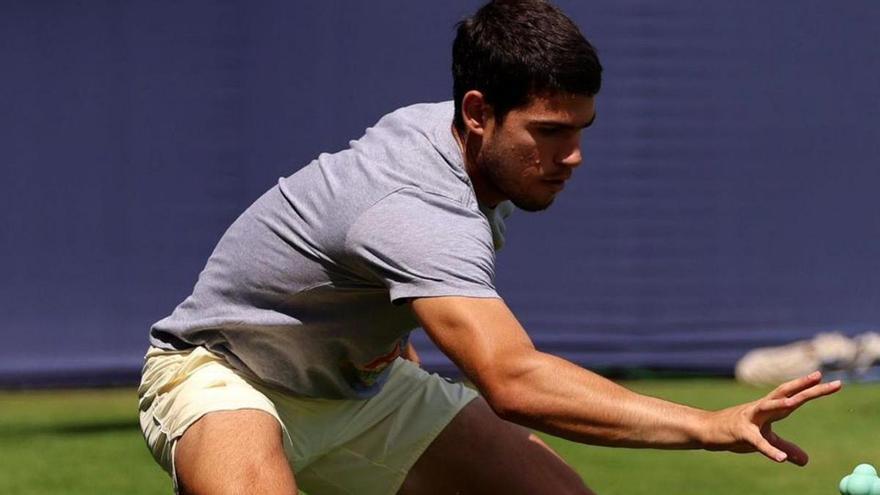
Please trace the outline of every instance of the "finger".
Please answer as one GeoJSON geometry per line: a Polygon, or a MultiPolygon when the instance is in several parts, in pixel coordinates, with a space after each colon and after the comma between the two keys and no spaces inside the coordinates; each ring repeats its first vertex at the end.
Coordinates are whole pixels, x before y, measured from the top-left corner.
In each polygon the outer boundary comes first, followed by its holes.
{"type": "Polygon", "coordinates": [[[774,399],[789,397],[820,382],[821,380],[821,372],[817,371],[803,377],[792,380],[779,386],[766,397],[774,399]]]}
{"type": "Polygon", "coordinates": [[[842,383],[838,380],[831,382],[815,385],[791,397],[780,398],[776,399],[766,399],[759,402],[756,409],[761,412],[770,412],[788,409],[792,411],[800,406],[804,403],[814,399],[832,394],[838,391],[842,388],[842,383]]]}
{"type": "Polygon", "coordinates": [[[776,447],[763,437],[760,432],[756,429],[749,440],[756,449],[770,459],[776,462],[784,462],[787,458],[788,455],[782,450],[776,447]]]}
{"type": "Polygon", "coordinates": [[[758,403],[756,407],[756,411],[765,413],[770,412],[775,412],[787,409],[787,408],[791,407],[791,399],[787,398],[783,398],[779,399],[769,399],[763,400],[758,403]]]}
{"type": "Polygon", "coordinates": [[[817,385],[803,391],[785,400],[788,402],[792,410],[796,409],[805,403],[814,399],[832,394],[838,391],[842,388],[842,383],[838,380],[817,385]]]}
{"type": "Polygon", "coordinates": [[[787,454],[787,461],[800,466],[804,466],[809,462],[809,457],[807,453],[797,445],[779,436],[775,432],[770,431],[767,438],[770,443],[787,454]]]}

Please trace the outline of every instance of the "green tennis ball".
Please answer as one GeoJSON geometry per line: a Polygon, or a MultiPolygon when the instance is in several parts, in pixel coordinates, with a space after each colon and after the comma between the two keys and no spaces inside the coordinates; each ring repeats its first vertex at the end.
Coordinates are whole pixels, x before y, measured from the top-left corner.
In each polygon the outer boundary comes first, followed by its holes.
{"type": "Polygon", "coordinates": [[[852,474],[846,487],[846,495],[869,495],[873,484],[874,478],[864,475],[852,474]]]}
{"type": "Polygon", "coordinates": [[[876,469],[872,466],[868,464],[861,464],[854,469],[852,474],[848,475],[842,479],[839,485],[839,489],[842,495],[880,495],[880,478],[878,478],[876,469]]]}
{"type": "Polygon", "coordinates": [[[877,477],[878,474],[876,469],[872,465],[868,464],[860,464],[853,470],[853,474],[857,474],[866,475],[877,477]]]}

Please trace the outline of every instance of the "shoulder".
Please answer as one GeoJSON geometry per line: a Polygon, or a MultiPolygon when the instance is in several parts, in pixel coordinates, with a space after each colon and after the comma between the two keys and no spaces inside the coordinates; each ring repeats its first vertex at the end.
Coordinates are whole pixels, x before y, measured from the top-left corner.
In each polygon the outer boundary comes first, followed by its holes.
{"type": "Polygon", "coordinates": [[[424,188],[416,186],[406,186],[395,190],[379,199],[371,206],[363,211],[360,217],[365,218],[383,217],[389,222],[400,222],[409,219],[425,223],[432,221],[460,221],[467,225],[469,220],[476,220],[483,224],[488,224],[486,217],[481,211],[477,203],[468,196],[461,196],[451,195],[428,188],[424,188]]]}
{"type": "Polygon", "coordinates": [[[445,102],[423,103],[419,103],[402,107],[395,110],[385,115],[376,123],[375,127],[398,126],[403,126],[415,128],[422,128],[429,127],[434,123],[438,121],[447,124],[451,124],[454,114],[454,105],[452,101],[443,101],[445,102]]]}
{"type": "Polygon", "coordinates": [[[401,108],[383,117],[359,139],[350,143],[353,151],[352,157],[373,179],[382,178],[384,187],[381,196],[404,187],[413,188],[468,203],[473,195],[460,147],[452,133],[452,117],[454,112],[452,102],[422,103],[401,108]]]}
{"type": "Polygon", "coordinates": [[[452,198],[426,192],[417,188],[405,188],[383,198],[362,214],[355,222],[346,237],[346,252],[353,266],[384,281],[390,290],[392,302],[406,298],[445,295],[496,297],[493,281],[495,260],[491,230],[485,216],[476,208],[471,208],[452,198]]]}
{"type": "Polygon", "coordinates": [[[395,157],[406,160],[415,159],[437,158],[449,164],[458,165],[461,160],[456,154],[461,155],[451,133],[454,111],[453,103],[449,101],[437,103],[421,103],[400,108],[384,116],[371,127],[366,130],[363,137],[351,143],[352,147],[395,157]]]}
{"type": "Polygon", "coordinates": [[[469,244],[473,243],[491,248],[493,245],[491,228],[485,216],[477,206],[461,199],[428,191],[415,187],[405,187],[383,197],[360,215],[352,225],[346,237],[346,242],[350,247],[364,242],[389,245],[404,246],[428,242],[438,245],[453,243],[469,244]]]}

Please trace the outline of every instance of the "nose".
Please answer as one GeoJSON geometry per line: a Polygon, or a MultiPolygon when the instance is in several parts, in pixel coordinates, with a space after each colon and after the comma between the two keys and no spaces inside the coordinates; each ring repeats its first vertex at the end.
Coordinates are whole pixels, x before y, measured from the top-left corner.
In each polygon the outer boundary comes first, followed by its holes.
{"type": "Polygon", "coordinates": [[[582,156],[580,140],[576,140],[569,146],[562,150],[558,156],[557,163],[568,168],[577,168],[582,162],[582,156]]]}

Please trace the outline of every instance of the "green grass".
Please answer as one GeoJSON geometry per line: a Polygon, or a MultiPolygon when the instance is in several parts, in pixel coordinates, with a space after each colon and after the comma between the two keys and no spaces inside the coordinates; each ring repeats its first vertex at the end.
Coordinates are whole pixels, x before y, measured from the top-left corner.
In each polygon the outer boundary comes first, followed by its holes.
{"type": "Polygon", "coordinates": [[[155,494],[172,492],[170,480],[152,459],[138,427],[136,391],[129,389],[108,390],[15,392],[0,392],[0,493],[21,495],[50,494],[155,494]]]}
{"type": "MultiPolygon", "coordinates": [[[[546,438],[575,468],[595,491],[603,495],[680,494],[707,494],[718,495],[769,494],[824,495],[837,494],[838,481],[860,463],[880,464],[880,445],[877,441],[877,433],[880,429],[880,387],[868,385],[849,385],[835,395],[807,404],[784,421],[775,424],[774,431],[801,446],[811,457],[810,464],[801,468],[788,463],[777,464],[758,454],[741,454],[699,451],[667,451],[605,448],[581,445],[554,438],[546,438]]],[[[626,383],[629,388],[650,395],[709,409],[718,409],[739,403],[753,400],[768,391],[740,385],[732,381],[691,379],[687,380],[655,380],[626,383]]]]}
{"type": "MultiPolygon", "coordinates": [[[[851,385],[833,397],[810,404],[776,427],[779,433],[799,443],[812,456],[809,466],[777,465],[756,454],[746,455],[703,452],[681,452],[604,448],[580,445],[554,438],[546,439],[568,460],[598,494],[683,494],[741,495],[765,493],[807,495],[834,495],[838,481],[860,462],[880,464],[880,452],[876,432],[880,431],[880,387],[851,385]]],[[[49,494],[151,494],[172,493],[168,476],[152,460],[137,427],[135,391],[127,389],[117,390],[15,392],[0,392],[0,493],[22,495],[49,494]]],[[[625,383],[628,387],[653,396],[715,409],[756,398],[762,391],[723,380],[689,379],[685,380],[648,380],[625,383]]]]}

